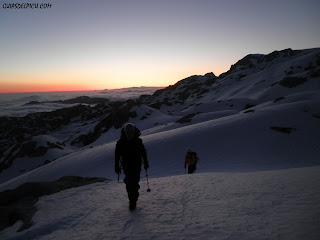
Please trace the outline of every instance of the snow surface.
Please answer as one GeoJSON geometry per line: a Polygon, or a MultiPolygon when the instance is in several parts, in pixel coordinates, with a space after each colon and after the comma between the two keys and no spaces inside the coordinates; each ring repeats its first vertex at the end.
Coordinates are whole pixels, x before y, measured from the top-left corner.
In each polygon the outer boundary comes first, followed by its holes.
{"type": "MultiPolygon", "coordinates": [[[[162,177],[183,174],[183,165],[185,150],[190,147],[197,152],[200,158],[199,172],[220,171],[255,171],[302,167],[319,165],[320,150],[318,140],[320,135],[319,120],[311,115],[317,108],[319,101],[304,100],[292,103],[279,104],[258,109],[253,113],[242,113],[189,125],[176,125],[173,130],[171,125],[163,126],[158,133],[155,129],[152,133],[142,131],[142,138],[147,150],[150,166],[150,175],[154,177],[162,177]],[[285,126],[297,128],[290,134],[280,133],[270,129],[271,126],[285,126]],[[312,113],[302,110],[307,109],[312,113]]],[[[103,177],[116,180],[114,173],[114,159],[115,139],[104,144],[76,151],[41,167],[33,170],[1,184],[0,191],[14,188],[26,182],[37,181],[54,181],[65,175],[76,175],[86,177],[103,177]]],[[[118,135],[113,137],[119,137],[120,129],[118,135]]]]}
{"type": "Polygon", "coordinates": [[[15,231],[23,224],[19,221],[13,226],[4,230],[0,234],[1,239],[15,240],[22,239],[143,239],[272,239],[286,239],[290,240],[301,239],[316,240],[320,238],[319,222],[320,218],[320,167],[310,167],[297,169],[244,173],[207,173],[156,178],[149,179],[151,192],[147,193],[147,185],[145,179],[141,181],[140,197],[135,211],[129,212],[125,187],[124,183],[111,182],[99,183],[67,190],[48,196],[42,197],[36,206],[38,210],[33,219],[35,224],[31,228],[19,233],[15,231]]]}
{"type": "MultiPolygon", "coordinates": [[[[41,197],[37,205],[38,211],[33,218],[34,224],[31,228],[19,233],[15,232],[23,224],[19,221],[13,226],[0,232],[0,239],[185,239],[320,239],[320,154],[319,139],[320,133],[319,122],[320,110],[319,77],[308,77],[308,71],[303,70],[312,61],[319,58],[320,49],[302,51],[288,60],[280,58],[272,62],[263,63],[256,68],[235,72],[209,86],[211,90],[198,98],[190,96],[183,104],[163,105],[158,110],[142,104],[134,107],[138,117],[129,119],[142,131],[142,138],[147,150],[150,167],[149,171],[151,192],[147,193],[146,179],[142,177],[138,209],[130,213],[124,184],[116,182],[117,177],[114,172],[114,152],[116,141],[120,135],[120,129],[112,128],[93,143],[83,148],[70,147],[74,130],[89,132],[97,123],[90,123],[81,129],[75,124],[66,126],[50,136],[41,136],[34,138],[40,146],[48,139],[57,142],[65,142],[67,147],[60,152],[48,153],[63,156],[45,165],[23,174],[19,173],[23,159],[16,160],[5,174],[0,175],[0,191],[15,188],[26,182],[54,181],[63,176],[104,177],[112,181],[67,190],[48,196],[41,197]],[[187,148],[195,150],[200,158],[196,175],[184,175],[184,155],[187,148]],[[287,76],[286,71],[293,71],[292,76],[299,76],[309,78],[307,82],[293,88],[287,88],[275,83],[287,76]],[[190,114],[196,114],[189,122],[179,123],[175,121],[190,114]],[[291,129],[291,134],[275,131],[272,127],[291,129]],[[249,74],[239,80],[238,74],[249,74]],[[248,104],[253,105],[249,109],[245,108],[248,104]]],[[[174,92],[162,92],[156,101],[178,94],[185,86],[181,83],[174,92]]],[[[29,96],[28,100],[38,100],[38,96],[29,96]]],[[[205,82],[208,76],[203,76],[199,80],[205,82]]]]}

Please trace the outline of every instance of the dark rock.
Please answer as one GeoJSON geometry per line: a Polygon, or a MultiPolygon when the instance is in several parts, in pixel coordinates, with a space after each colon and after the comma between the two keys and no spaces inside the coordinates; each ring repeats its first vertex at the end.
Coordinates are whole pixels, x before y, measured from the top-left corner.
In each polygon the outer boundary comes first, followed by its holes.
{"type": "Polygon", "coordinates": [[[33,105],[40,104],[43,102],[35,101],[31,101],[25,104],[23,105],[33,105]]]}
{"type": "Polygon", "coordinates": [[[307,71],[311,70],[315,68],[316,68],[316,65],[315,67],[311,61],[307,67],[306,66],[304,70],[307,71]]]}
{"type": "Polygon", "coordinates": [[[226,71],[228,72],[222,73],[219,77],[220,79],[226,77],[231,74],[237,71],[245,70],[248,69],[252,69],[255,67],[253,63],[252,64],[252,60],[258,60],[262,57],[259,55],[260,56],[249,54],[237,62],[233,65],[231,65],[230,70],[226,71]]]}
{"type": "Polygon", "coordinates": [[[268,62],[272,61],[277,58],[279,58],[283,56],[284,57],[290,57],[295,55],[296,53],[296,51],[291,50],[293,49],[287,48],[289,49],[285,49],[280,51],[275,51],[265,56],[265,60],[268,62]]]}
{"type": "Polygon", "coordinates": [[[191,122],[192,118],[200,113],[199,111],[198,113],[188,114],[188,115],[181,118],[176,121],[176,123],[186,123],[191,122]]]}
{"type": "Polygon", "coordinates": [[[294,77],[287,77],[283,79],[279,82],[280,85],[285,87],[292,88],[300,85],[307,81],[307,79],[306,78],[294,77]]]}
{"type": "Polygon", "coordinates": [[[103,182],[109,179],[101,178],[86,178],[74,176],[67,176],[59,179],[59,180],[52,182],[35,182],[25,183],[13,190],[7,190],[0,193],[0,207],[1,211],[0,224],[0,232],[4,229],[13,225],[16,221],[21,220],[23,221],[23,224],[18,231],[19,232],[29,228],[33,225],[32,220],[33,215],[37,210],[35,204],[40,196],[53,194],[70,188],[78,187],[98,182],[103,182]]]}
{"type": "Polygon", "coordinates": [[[34,136],[49,134],[53,131],[57,130],[63,126],[65,126],[72,122],[74,118],[81,116],[95,117],[95,116],[91,107],[82,105],[78,105],[73,107],[60,109],[50,112],[35,113],[29,114],[24,117],[2,117],[0,122],[0,139],[4,139],[7,141],[0,141],[0,152],[4,153],[6,150],[14,145],[18,144],[22,145],[22,143],[28,140],[34,136]]]}
{"type": "Polygon", "coordinates": [[[14,160],[14,159],[23,157],[27,156],[31,158],[33,157],[37,157],[44,156],[47,152],[50,149],[55,148],[60,149],[64,149],[57,143],[52,143],[48,141],[47,142],[47,146],[41,146],[37,147],[37,141],[31,141],[33,140],[22,143],[18,143],[13,147],[9,153],[5,158],[0,164],[0,173],[5,169],[9,168],[12,164],[14,160]]]}
{"type": "Polygon", "coordinates": [[[269,86],[272,87],[279,83],[279,81],[273,83],[269,86]]]}
{"type": "Polygon", "coordinates": [[[254,110],[248,110],[243,113],[252,113],[256,111],[254,110]]]}
{"type": "MultiPolygon", "coordinates": [[[[159,102],[159,101],[155,103],[148,105],[151,107],[159,110],[160,109],[162,105],[168,106],[172,106],[173,104],[172,102],[168,102],[168,100],[166,100],[159,102]]],[[[176,102],[173,103],[176,104],[176,102]]]]}
{"type": "Polygon", "coordinates": [[[284,57],[291,57],[295,55],[299,51],[293,51],[291,48],[279,51],[275,51],[267,55],[258,54],[250,54],[246,56],[233,65],[231,67],[227,72],[223,73],[219,76],[220,79],[224,78],[235,72],[240,71],[251,69],[255,69],[256,68],[254,64],[253,65],[253,61],[255,61],[259,64],[265,63],[269,63],[275,61],[279,58],[284,57]]]}
{"type": "Polygon", "coordinates": [[[284,127],[272,126],[269,128],[275,131],[277,131],[283,133],[290,134],[293,130],[297,130],[295,128],[289,127],[284,127]]]}
{"type": "Polygon", "coordinates": [[[77,104],[75,103],[86,104],[97,104],[106,103],[110,102],[110,100],[106,98],[101,98],[95,97],[97,98],[93,98],[86,96],[81,96],[79,97],[78,97],[66,100],[53,101],[53,103],[71,104],[77,104]]]}
{"type": "Polygon", "coordinates": [[[85,146],[90,144],[97,140],[101,135],[101,134],[107,132],[112,126],[116,129],[122,127],[124,123],[128,122],[129,119],[137,117],[137,113],[135,111],[131,111],[132,107],[140,105],[139,104],[139,103],[133,100],[129,100],[125,102],[117,102],[112,104],[112,111],[96,125],[93,131],[88,134],[84,135],[81,135],[75,139],[71,142],[71,145],[76,146],[74,145],[81,146],[85,146]]]}
{"type": "Polygon", "coordinates": [[[315,78],[320,77],[320,69],[314,69],[309,72],[308,71],[308,75],[312,78],[315,78]]]}
{"type": "Polygon", "coordinates": [[[277,98],[273,101],[274,103],[282,100],[286,98],[284,97],[279,97],[277,98]]]}
{"type": "Polygon", "coordinates": [[[247,76],[246,74],[239,74],[239,79],[241,79],[247,76]]]}
{"type": "MultiPolygon", "coordinates": [[[[163,89],[158,90],[151,96],[155,98],[161,96],[167,96],[168,94],[172,94],[173,96],[178,98],[178,100],[183,101],[184,101],[194,94],[201,94],[201,92],[205,92],[208,90],[205,88],[216,82],[217,77],[212,73],[208,73],[203,76],[194,75],[179,81],[174,85],[171,85],[163,89]],[[205,78],[202,77],[207,77],[205,78]]],[[[171,102],[174,99],[170,99],[171,102]]],[[[159,109],[159,105],[156,107],[159,109]]],[[[170,100],[166,101],[164,102],[170,102],[168,101],[170,100]]],[[[158,100],[158,102],[162,102],[160,101],[158,100]]],[[[154,104],[156,103],[151,103],[154,104]]]]}
{"type": "Polygon", "coordinates": [[[245,109],[247,109],[257,106],[254,104],[246,104],[245,107],[245,109]]]}
{"type": "MultiPolygon", "coordinates": [[[[69,124],[79,121],[81,122],[96,119],[111,112],[110,106],[103,103],[93,107],[83,105],[79,105],[67,108],[60,109],[50,112],[40,112],[29,114],[24,117],[0,117],[0,157],[8,159],[12,156],[5,156],[5,152],[13,146],[24,147],[23,146],[27,141],[31,141],[32,137],[40,135],[48,135],[54,131],[56,131],[69,124]]],[[[34,154],[34,156],[40,156],[46,153],[46,148],[38,148],[34,154]]],[[[0,169],[4,169],[3,161],[0,165],[0,169]]],[[[25,149],[18,154],[23,155],[22,153],[29,150],[25,149]]],[[[48,147],[60,148],[56,145],[52,145],[48,147]]],[[[29,143],[32,148],[35,149],[31,143],[29,143]]],[[[16,147],[15,151],[19,151],[16,147]]],[[[6,162],[7,167],[9,166],[6,162]]]]}

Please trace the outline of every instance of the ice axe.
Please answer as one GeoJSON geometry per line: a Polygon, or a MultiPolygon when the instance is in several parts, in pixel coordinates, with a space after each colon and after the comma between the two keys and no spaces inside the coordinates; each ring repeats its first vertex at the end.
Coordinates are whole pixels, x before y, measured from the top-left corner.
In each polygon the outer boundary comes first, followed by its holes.
{"type": "Polygon", "coordinates": [[[121,171],[121,167],[117,173],[118,177],[118,183],[119,183],[121,171]]]}
{"type": "Polygon", "coordinates": [[[151,192],[151,189],[149,188],[148,175],[147,170],[146,168],[146,173],[147,183],[148,187],[147,192],[151,192]]]}

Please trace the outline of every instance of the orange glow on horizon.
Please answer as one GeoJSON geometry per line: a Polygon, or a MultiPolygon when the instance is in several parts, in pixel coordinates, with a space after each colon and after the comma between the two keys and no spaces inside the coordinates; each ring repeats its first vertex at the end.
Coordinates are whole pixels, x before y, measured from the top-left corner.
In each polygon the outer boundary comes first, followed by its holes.
{"type": "Polygon", "coordinates": [[[5,80],[0,80],[0,93],[16,93],[39,92],[52,92],[75,91],[91,91],[108,89],[108,90],[143,86],[148,87],[165,87],[176,84],[179,81],[193,75],[203,75],[209,72],[210,67],[206,66],[196,71],[192,68],[188,68],[182,65],[176,66],[172,66],[164,72],[160,66],[150,66],[143,71],[126,66],[127,71],[118,71],[110,73],[98,73],[94,71],[82,72],[70,71],[72,72],[60,72],[55,74],[38,72],[39,73],[14,73],[8,74],[4,73],[0,74],[0,79],[7,79],[5,80]]]}
{"type": "Polygon", "coordinates": [[[1,84],[0,91],[0,93],[17,93],[38,92],[49,92],[68,91],[87,91],[96,90],[85,86],[78,86],[74,84],[40,84],[22,83],[16,84],[4,83],[6,84],[1,84]]]}
{"type": "MultiPolygon", "coordinates": [[[[48,92],[63,92],[84,91],[93,91],[112,90],[124,88],[137,87],[142,87],[140,86],[134,86],[105,88],[101,87],[97,87],[95,88],[91,86],[91,87],[84,85],[83,86],[74,84],[74,85],[70,84],[62,85],[64,84],[57,85],[59,84],[32,84],[28,83],[10,84],[5,84],[1,83],[0,92],[1,93],[30,93],[35,92],[33,93],[48,92]]],[[[167,87],[165,86],[147,86],[143,85],[146,87],[167,87]]]]}

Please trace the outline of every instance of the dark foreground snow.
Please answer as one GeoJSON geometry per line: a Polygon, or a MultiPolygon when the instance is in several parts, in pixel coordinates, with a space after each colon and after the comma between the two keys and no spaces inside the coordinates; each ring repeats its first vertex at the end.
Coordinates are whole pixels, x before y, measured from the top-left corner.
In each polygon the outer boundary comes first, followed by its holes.
{"type": "Polygon", "coordinates": [[[19,233],[15,231],[23,224],[19,221],[13,226],[4,230],[0,234],[0,239],[140,239],[270,239],[320,239],[319,225],[320,221],[320,167],[311,167],[283,170],[243,173],[208,173],[157,178],[149,179],[151,192],[147,193],[147,186],[145,178],[141,181],[140,198],[136,209],[133,213],[128,210],[128,201],[123,183],[112,182],[98,183],[77,188],[67,190],[51,195],[42,197],[37,204],[38,210],[33,219],[34,224],[31,228],[19,233]]]}

